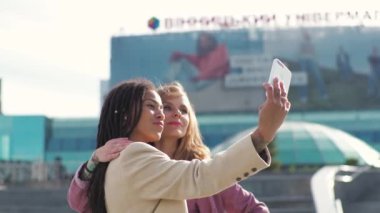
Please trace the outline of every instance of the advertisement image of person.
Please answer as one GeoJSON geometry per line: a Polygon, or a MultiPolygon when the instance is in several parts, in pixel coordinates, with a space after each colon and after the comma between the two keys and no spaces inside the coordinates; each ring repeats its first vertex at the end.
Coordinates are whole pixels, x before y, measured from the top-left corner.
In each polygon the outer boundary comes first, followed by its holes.
{"type": "MultiPolygon", "coordinates": [[[[325,100],[328,99],[328,94],[326,93],[325,84],[321,74],[319,66],[316,60],[315,49],[311,39],[310,33],[306,32],[305,30],[302,34],[303,39],[300,44],[299,49],[299,62],[301,70],[308,74],[308,79],[314,79],[316,82],[317,88],[321,99],[325,100]]],[[[308,102],[309,90],[309,85],[307,85],[300,90],[300,96],[301,102],[305,103],[308,102]]]]}
{"type": "Polygon", "coordinates": [[[369,98],[380,98],[380,88],[379,84],[380,74],[380,56],[378,50],[378,49],[375,45],[372,49],[372,51],[368,58],[368,61],[370,65],[370,73],[368,79],[368,90],[367,94],[369,98]]]}
{"type": "Polygon", "coordinates": [[[204,88],[211,84],[214,80],[223,78],[230,70],[229,56],[227,48],[224,44],[220,44],[212,33],[203,32],[198,35],[196,46],[196,54],[190,54],[176,51],[172,54],[170,59],[171,63],[171,68],[168,73],[168,81],[172,81],[177,80],[184,84],[184,87],[191,90],[204,88]]]}
{"type": "Polygon", "coordinates": [[[352,75],[353,73],[350,61],[350,58],[348,54],[344,48],[342,47],[344,46],[339,46],[338,51],[336,55],[336,63],[339,74],[340,72],[341,78],[341,79],[345,81],[350,80],[352,79],[352,75]]]}
{"type": "Polygon", "coordinates": [[[275,79],[273,86],[267,83],[263,84],[267,96],[259,112],[258,126],[252,133],[244,136],[223,152],[216,154],[212,159],[187,161],[170,159],[167,155],[148,143],[152,141],[159,141],[163,128],[164,117],[161,100],[157,92],[149,87],[141,87],[142,84],[124,83],[116,87],[108,94],[101,111],[97,141],[97,149],[113,138],[127,137],[134,142],[129,145],[121,152],[119,157],[110,162],[97,165],[92,174],[88,189],[89,207],[92,212],[123,212],[127,211],[134,212],[187,212],[185,199],[205,197],[216,193],[268,167],[271,159],[266,147],[273,139],[278,129],[283,122],[290,108],[290,104],[288,100],[282,83],[275,79]]]}
{"type": "MultiPolygon", "coordinates": [[[[209,150],[203,143],[195,114],[184,88],[177,82],[173,82],[159,87],[158,92],[162,98],[165,117],[164,124],[164,130],[160,140],[154,145],[159,149],[168,155],[171,159],[182,160],[191,160],[196,159],[203,160],[211,158],[209,150]]],[[[190,200],[186,200],[189,213],[206,212],[214,213],[226,211],[229,212],[248,212],[265,213],[269,212],[267,206],[261,202],[251,193],[242,188],[238,183],[221,192],[209,197],[190,200]]],[[[86,186],[86,182],[78,178],[80,174],[86,171],[82,165],[77,172],[71,184],[68,195],[68,201],[71,208],[79,212],[84,212],[84,208],[87,202],[84,192],[86,186]]],[[[98,154],[114,150],[105,148],[101,151],[98,151],[98,154]]],[[[104,156],[107,154],[101,154],[104,156]]]]}

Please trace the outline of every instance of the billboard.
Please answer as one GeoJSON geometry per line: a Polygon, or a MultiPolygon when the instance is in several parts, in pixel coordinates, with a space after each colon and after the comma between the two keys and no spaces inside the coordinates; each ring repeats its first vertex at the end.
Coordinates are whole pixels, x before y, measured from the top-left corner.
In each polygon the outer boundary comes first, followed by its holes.
{"type": "Polygon", "coordinates": [[[312,28],[246,29],[210,31],[201,31],[131,36],[123,36],[113,37],[111,41],[111,74],[110,85],[114,86],[120,81],[137,77],[146,77],[157,83],[163,83],[176,80],[181,82],[189,94],[192,102],[198,112],[235,112],[256,111],[264,99],[262,85],[268,78],[273,58],[278,58],[285,62],[293,74],[289,97],[293,105],[293,110],[345,110],[368,109],[380,107],[380,93],[379,89],[380,69],[380,28],[350,27],[317,27],[312,28]]]}

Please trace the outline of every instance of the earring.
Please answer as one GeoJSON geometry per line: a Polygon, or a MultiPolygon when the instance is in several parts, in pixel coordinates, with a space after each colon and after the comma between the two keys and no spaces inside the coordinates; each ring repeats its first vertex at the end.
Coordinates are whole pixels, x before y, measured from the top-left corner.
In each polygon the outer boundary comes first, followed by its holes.
{"type": "Polygon", "coordinates": [[[114,114],[117,114],[119,112],[116,110],[115,109],[114,114]]]}

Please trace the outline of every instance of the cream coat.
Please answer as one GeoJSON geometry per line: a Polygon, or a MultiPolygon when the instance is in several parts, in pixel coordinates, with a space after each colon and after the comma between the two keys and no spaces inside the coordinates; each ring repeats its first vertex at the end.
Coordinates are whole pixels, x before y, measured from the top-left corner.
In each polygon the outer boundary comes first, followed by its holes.
{"type": "Polygon", "coordinates": [[[154,147],[146,143],[136,142],[129,145],[126,149],[122,151],[119,157],[111,162],[106,173],[105,187],[106,203],[108,213],[152,213],[159,201],[156,213],[176,213],[187,212],[185,199],[206,197],[215,194],[237,182],[248,177],[269,166],[270,162],[269,150],[265,150],[268,157],[268,162],[265,162],[257,153],[252,143],[249,134],[223,152],[217,154],[210,160],[206,160],[180,161],[172,160],[165,154],[154,147]]]}

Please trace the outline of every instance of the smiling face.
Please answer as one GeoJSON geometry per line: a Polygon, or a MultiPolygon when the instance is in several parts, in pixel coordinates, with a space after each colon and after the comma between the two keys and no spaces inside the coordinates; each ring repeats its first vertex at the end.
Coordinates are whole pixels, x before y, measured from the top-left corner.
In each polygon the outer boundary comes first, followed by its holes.
{"type": "Polygon", "coordinates": [[[164,121],[163,123],[165,117],[162,110],[162,104],[161,99],[157,92],[153,90],[149,90],[144,94],[142,106],[141,116],[136,127],[134,129],[129,138],[129,139],[133,141],[152,142],[157,141],[160,139],[164,126],[164,121]]]}
{"type": "Polygon", "coordinates": [[[166,147],[166,150],[170,152],[173,159],[180,160],[205,159],[209,158],[210,154],[209,149],[203,143],[195,113],[187,94],[182,85],[178,82],[173,82],[160,86],[157,90],[161,97],[164,105],[165,121],[165,125],[161,140],[158,144],[161,147],[166,147]],[[175,148],[174,153],[173,152],[173,147],[175,148]]]}
{"type": "Polygon", "coordinates": [[[165,118],[164,124],[165,122],[164,130],[162,136],[164,139],[171,138],[178,139],[184,137],[188,129],[190,117],[189,114],[189,101],[186,96],[181,95],[171,96],[163,97],[163,102],[165,118]]]}

